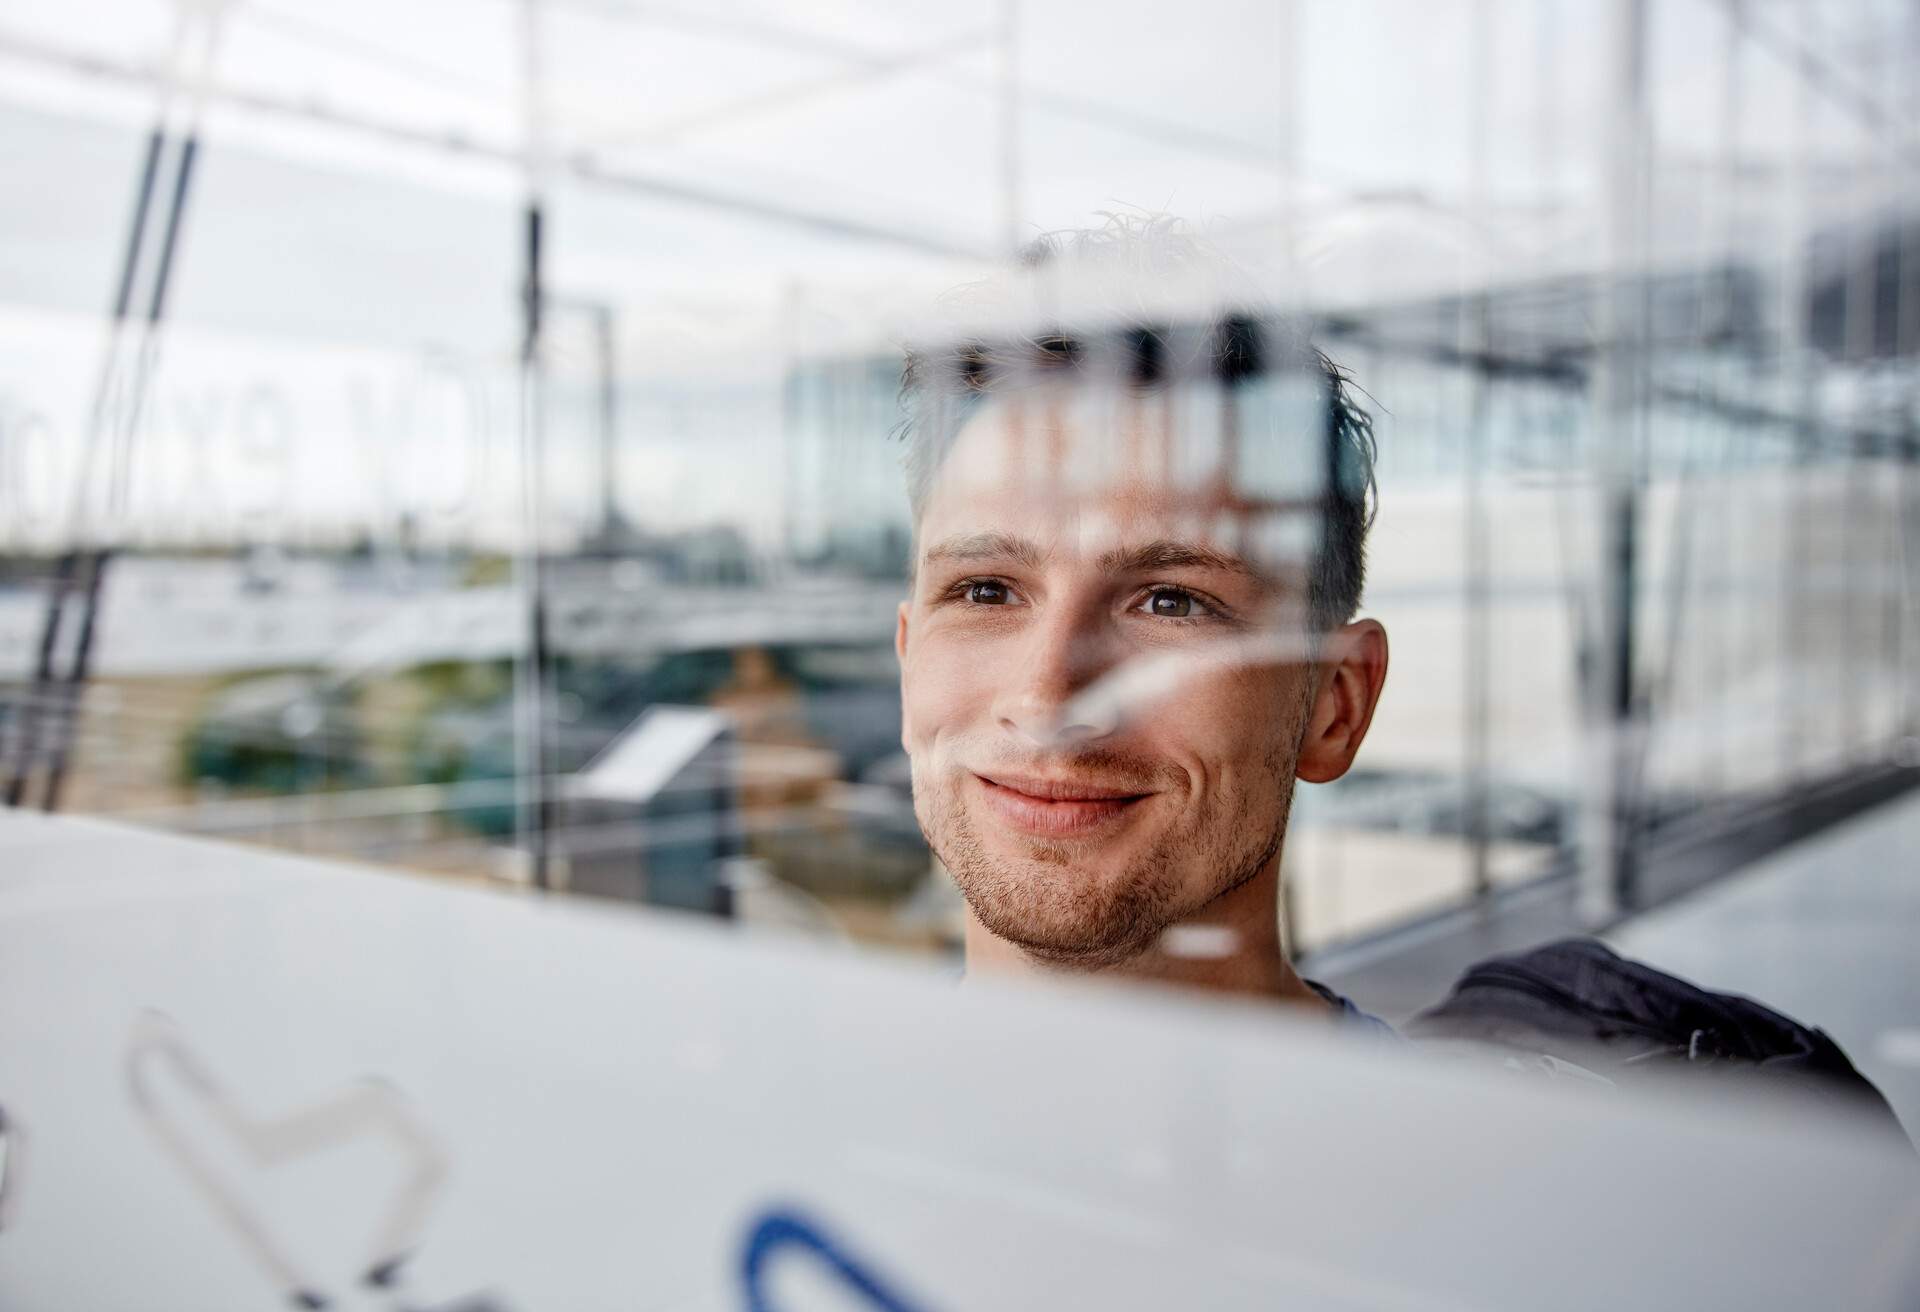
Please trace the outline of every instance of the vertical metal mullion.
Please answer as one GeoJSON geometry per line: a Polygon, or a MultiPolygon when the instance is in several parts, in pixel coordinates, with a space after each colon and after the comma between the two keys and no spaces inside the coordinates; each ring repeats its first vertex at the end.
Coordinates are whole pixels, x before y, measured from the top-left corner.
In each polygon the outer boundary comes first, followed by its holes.
{"type": "Polygon", "coordinates": [[[1582,918],[1596,926],[1614,918],[1631,903],[1635,846],[1629,790],[1633,767],[1635,626],[1639,515],[1639,425],[1645,403],[1644,243],[1647,197],[1647,0],[1630,0],[1614,9],[1609,74],[1619,102],[1607,117],[1605,236],[1598,308],[1600,345],[1593,386],[1600,509],[1599,630],[1590,667],[1590,771],[1578,905],[1582,918]]]}
{"type": "Polygon", "coordinates": [[[526,647],[520,690],[521,727],[517,768],[522,784],[520,826],[534,886],[543,890],[550,886],[549,847],[553,818],[547,729],[550,668],[547,580],[542,507],[543,500],[541,411],[543,399],[540,349],[543,326],[543,267],[544,221],[541,201],[537,196],[530,198],[524,213],[523,276],[523,335],[521,357],[521,460],[523,484],[522,571],[526,597],[526,647]]]}
{"type": "MultiPolygon", "coordinates": [[[[1735,526],[1740,517],[1738,455],[1728,421],[1716,412],[1714,418],[1721,457],[1719,461],[1717,584],[1710,627],[1711,641],[1702,641],[1703,689],[1718,701],[1708,719],[1713,735],[1702,792],[1719,802],[1728,790],[1730,708],[1726,699],[1732,680],[1733,648],[1730,631],[1741,611],[1733,596],[1740,553],[1735,550],[1735,526]]],[[[1729,358],[1715,360],[1710,377],[1730,394],[1737,380],[1734,353],[1739,337],[1736,325],[1737,208],[1739,133],[1744,95],[1740,20],[1737,11],[1743,0],[1728,0],[1725,41],[1721,49],[1722,72],[1719,135],[1720,167],[1716,241],[1721,267],[1714,281],[1713,318],[1707,324],[1706,351],[1729,358]]]]}
{"type": "MultiPolygon", "coordinates": [[[[1895,505],[1901,583],[1898,589],[1902,620],[1895,669],[1909,674],[1900,680],[1903,690],[1900,714],[1902,732],[1909,740],[1920,736],[1920,692],[1911,673],[1920,637],[1920,560],[1915,557],[1920,538],[1914,527],[1920,512],[1920,400],[1909,372],[1900,447],[1900,469],[1895,505]]],[[[1894,360],[1911,363],[1920,353],[1920,220],[1903,211],[1896,216],[1899,223],[1893,326],[1894,360]]],[[[1914,58],[1920,55],[1920,0],[1908,0],[1903,34],[1903,58],[1889,63],[1895,75],[1912,67],[1914,58]]],[[[1909,76],[1904,79],[1908,111],[1902,122],[1920,116],[1920,84],[1909,76]]],[[[1920,182],[1920,172],[1908,151],[1900,151],[1902,174],[1910,183],[1920,182]]]]}
{"type": "Polygon", "coordinates": [[[524,600],[525,651],[516,664],[516,710],[515,761],[517,837],[535,889],[551,888],[551,843],[554,820],[554,756],[551,739],[551,654],[549,642],[549,581],[544,538],[544,375],[546,210],[549,170],[540,0],[520,0],[527,184],[521,252],[522,334],[519,367],[519,462],[522,480],[522,545],[516,565],[524,600]]]}
{"type": "MultiPolygon", "coordinates": [[[[1470,293],[1464,284],[1455,305],[1462,357],[1469,362],[1471,395],[1464,458],[1465,577],[1464,688],[1465,729],[1464,828],[1469,851],[1471,897],[1481,901],[1491,893],[1489,796],[1491,747],[1491,536],[1485,488],[1486,467],[1491,457],[1491,315],[1483,269],[1481,287],[1470,293]]],[[[1475,240],[1468,249],[1486,251],[1489,242],[1488,143],[1493,65],[1491,0],[1475,0],[1470,33],[1469,211],[1475,240]]]]}
{"type": "MultiPolygon", "coordinates": [[[[1792,66],[1792,134],[1789,159],[1783,173],[1787,217],[1782,238],[1780,357],[1791,391],[1794,416],[1783,512],[1785,534],[1781,563],[1781,641],[1780,714],[1782,784],[1790,788],[1799,782],[1803,770],[1806,744],[1799,701],[1802,673],[1797,667],[1804,657],[1805,558],[1811,538],[1809,479],[1813,476],[1816,441],[1815,379],[1806,355],[1807,312],[1806,221],[1811,146],[1810,117],[1812,106],[1805,70],[1796,64],[1792,66]]],[[[1797,0],[1794,8],[1796,37],[1804,41],[1808,25],[1806,0],[1797,0]]]]}
{"type": "Polygon", "coordinates": [[[592,307],[599,381],[597,396],[602,488],[602,532],[610,549],[624,537],[625,519],[620,503],[618,372],[615,314],[612,304],[600,301],[592,307]]]}

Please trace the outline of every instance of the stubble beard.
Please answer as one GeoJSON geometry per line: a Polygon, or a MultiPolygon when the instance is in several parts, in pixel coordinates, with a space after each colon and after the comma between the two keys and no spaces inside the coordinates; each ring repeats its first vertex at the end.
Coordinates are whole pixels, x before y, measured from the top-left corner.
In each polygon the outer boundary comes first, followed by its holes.
{"type": "Polygon", "coordinates": [[[1271,816],[1258,816],[1259,799],[1243,796],[1229,814],[1205,813],[1182,817],[1118,871],[1098,869],[1101,854],[1032,839],[1021,857],[1011,859],[989,852],[980,835],[981,821],[968,810],[957,779],[913,780],[916,812],[924,834],[983,927],[1042,963],[1084,970],[1104,969],[1134,959],[1153,947],[1164,931],[1260,875],[1278,855],[1285,834],[1293,791],[1293,754],[1277,749],[1262,763],[1277,790],[1278,804],[1271,816]]]}

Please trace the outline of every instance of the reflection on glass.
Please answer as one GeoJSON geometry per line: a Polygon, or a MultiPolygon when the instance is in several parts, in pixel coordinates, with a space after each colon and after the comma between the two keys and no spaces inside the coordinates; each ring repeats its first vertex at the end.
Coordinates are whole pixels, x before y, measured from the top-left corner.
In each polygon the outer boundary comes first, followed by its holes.
{"type": "MultiPolygon", "coordinates": [[[[1662,845],[1739,828],[1757,804],[1914,758],[1911,371],[1913,240],[1872,128],[1842,105],[1794,90],[1762,27],[1689,11],[1648,19],[1649,85],[1577,89],[1585,22],[1546,5],[1491,37],[1531,41],[1524,74],[1482,79],[1495,108],[1540,125],[1525,143],[1472,114],[1472,33],[1421,17],[1352,40],[1359,17],[1312,14],[1289,39],[1296,54],[1369,49],[1371,70],[1429,66],[1424,50],[1467,41],[1418,101],[1425,150],[1389,149],[1337,113],[1293,103],[1273,79],[1215,77],[1226,27],[1157,57],[1190,106],[1105,113],[1143,56],[1066,15],[1026,16],[1027,100],[965,65],[929,59],[869,84],[759,86],[785,47],[746,26],[728,36],[770,63],[714,61],[710,35],[652,32],[650,102],[608,63],[646,24],[556,9],[534,97],[509,14],[445,47],[446,13],[392,26],[357,13],[308,22],[254,7],[190,13],[129,0],[111,24],[26,15],[9,57],[34,74],[0,109],[14,153],[7,282],[0,289],[0,659],[5,661],[4,787],[16,801],[469,879],[670,905],[847,940],[955,952],[964,904],[922,837],[901,718],[896,605],[922,587],[930,477],[998,479],[1032,522],[1071,502],[1086,534],[1125,537],[1101,500],[1117,476],[1149,469],[1209,540],[1283,569],[1309,568],[1326,492],[1353,471],[1310,450],[1322,399],[1311,369],[1209,370],[1236,322],[1258,327],[1261,351],[1323,350],[1377,447],[1361,611],[1393,633],[1395,672],[1352,769],[1293,791],[1276,895],[1293,952],[1324,950],[1536,880],[1601,870],[1600,907],[1656,900],[1662,845]],[[1002,258],[1050,227],[1101,230],[1109,196],[1177,194],[1212,265],[1159,251],[1124,272],[1002,258]],[[528,519],[516,374],[525,327],[523,103],[545,105],[538,541],[528,519]],[[531,860],[519,807],[529,551],[542,563],[550,869],[531,860]],[[1657,123],[1646,159],[1606,146],[1628,96],[1657,123]],[[897,138],[1005,113],[1012,130],[910,151],[897,138]],[[1699,74],[1719,89],[1714,108],[1681,100],[1699,74]],[[924,353],[903,396],[903,340],[924,353]],[[926,461],[929,431],[965,458],[926,461]],[[1353,160],[1359,183],[1309,161],[1353,160]]],[[[1088,683],[1079,713],[1140,718],[1198,675],[1177,644],[1088,683]]],[[[1146,600],[1169,625],[1209,605],[1193,591],[1146,600]]],[[[1179,225],[1129,210],[1142,233],[1179,225]]]]}

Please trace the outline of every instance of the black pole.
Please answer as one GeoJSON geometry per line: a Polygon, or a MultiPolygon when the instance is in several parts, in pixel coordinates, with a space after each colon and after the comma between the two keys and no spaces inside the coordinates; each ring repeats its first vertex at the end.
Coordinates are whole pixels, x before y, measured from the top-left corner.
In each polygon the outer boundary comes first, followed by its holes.
{"type": "Polygon", "coordinates": [[[602,531],[609,551],[615,550],[624,538],[625,521],[619,502],[618,451],[618,394],[614,310],[610,304],[602,303],[594,306],[594,317],[599,375],[598,401],[601,448],[602,507],[602,531]]]}
{"type": "Polygon", "coordinates": [[[89,671],[99,608],[99,599],[106,568],[112,553],[109,548],[91,553],[89,572],[83,596],[81,623],[73,664],[73,674],[60,700],[59,716],[55,724],[56,733],[41,809],[50,813],[57,809],[76,731],[80,694],[89,671]]]}
{"type": "Polygon", "coordinates": [[[1464,831],[1469,860],[1471,896],[1482,905],[1492,892],[1490,810],[1492,618],[1492,546],[1484,483],[1491,458],[1492,374],[1489,363],[1493,349],[1489,297],[1483,290],[1465,307],[1477,357],[1472,367],[1472,397],[1464,455],[1465,508],[1464,669],[1465,734],[1464,831]]]}
{"type": "Polygon", "coordinates": [[[184,140],[169,205],[147,317],[150,325],[159,323],[163,316],[170,278],[198,149],[197,136],[190,133],[184,140]]]}
{"type": "Polygon", "coordinates": [[[1612,886],[1620,910],[1630,909],[1637,900],[1637,840],[1641,806],[1636,787],[1640,780],[1635,738],[1639,725],[1635,675],[1638,578],[1639,499],[1638,462],[1631,482],[1610,492],[1605,512],[1611,525],[1608,537],[1614,555],[1608,572],[1613,628],[1606,640],[1613,650],[1607,668],[1606,708],[1618,742],[1612,766],[1614,793],[1614,839],[1609,855],[1612,886]]]}
{"type": "Polygon", "coordinates": [[[70,549],[61,553],[49,585],[49,594],[43,619],[33,679],[19,709],[17,731],[10,745],[13,751],[6,791],[6,803],[10,808],[21,805],[38,750],[39,731],[42,720],[42,701],[50,692],[54,654],[63,618],[67,591],[78,561],[78,553],[70,549]]]}
{"type": "MultiPolygon", "coordinates": [[[[31,685],[18,715],[18,730],[10,744],[13,750],[5,796],[8,807],[21,805],[38,751],[43,704],[50,696],[54,681],[54,663],[69,593],[80,562],[77,547],[62,552],[49,586],[31,685]]],[[[162,125],[156,123],[148,134],[110,315],[111,332],[116,336],[130,312],[147,222],[166,138],[162,125]]],[[[103,377],[101,387],[109,386],[111,380],[103,377]]],[[[87,465],[83,462],[81,476],[86,477],[87,465]]]]}
{"type": "Polygon", "coordinates": [[[543,254],[544,242],[543,211],[537,198],[528,202],[525,218],[522,369],[524,387],[530,391],[523,404],[522,423],[534,426],[523,445],[529,468],[522,473],[529,479],[530,522],[524,526],[529,535],[529,636],[526,727],[531,741],[523,765],[530,767],[523,825],[529,837],[532,883],[540,890],[550,888],[550,838],[554,825],[554,804],[550,775],[554,764],[547,740],[547,694],[551,671],[544,548],[539,538],[539,481],[532,466],[542,454],[533,438],[538,431],[540,341],[544,318],[543,254]]]}
{"type": "MultiPolygon", "coordinates": [[[[55,736],[42,804],[43,811],[55,810],[71,755],[81,700],[90,675],[99,606],[105,574],[113,554],[110,548],[96,548],[87,554],[87,581],[82,597],[79,636],[70,669],[55,693],[55,736]]],[[[146,315],[150,343],[163,318],[198,151],[197,135],[189,133],[182,143],[157,256],[157,262],[146,315]]],[[[140,419],[147,379],[137,375],[139,388],[131,399],[126,431],[125,468],[130,478],[134,432],[140,419]]],[[[149,179],[138,208],[143,219],[151,188],[149,179]]],[[[130,293],[131,278],[122,278],[122,296],[130,293]]]]}
{"type": "Polygon", "coordinates": [[[124,251],[121,272],[113,307],[113,317],[116,322],[124,320],[131,306],[137,268],[137,259],[146,223],[165,139],[163,130],[157,124],[149,133],[127,241],[124,251]]]}

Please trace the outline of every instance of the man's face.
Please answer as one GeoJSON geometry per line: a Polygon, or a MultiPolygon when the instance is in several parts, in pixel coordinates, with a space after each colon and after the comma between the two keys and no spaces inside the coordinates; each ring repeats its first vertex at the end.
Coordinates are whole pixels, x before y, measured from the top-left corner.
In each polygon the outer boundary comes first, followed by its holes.
{"type": "Polygon", "coordinates": [[[930,492],[918,527],[915,586],[900,615],[904,745],[912,760],[915,807],[922,828],[986,929],[1043,957],[1102,965],[1151,947],[1160,932],[1261,871],[1278,853],[1313,686],[1310,666],[1298,657],[1305,632],[1300,564],[1251,556],[1247,517],[1218,479],[1177,475],[1167,409],[1147,403],[1102,411],[1065,393],[995,401],[960,433],[930,492]],[[1292,657],[1272,644],[1291,636],[1292,657]]]}

